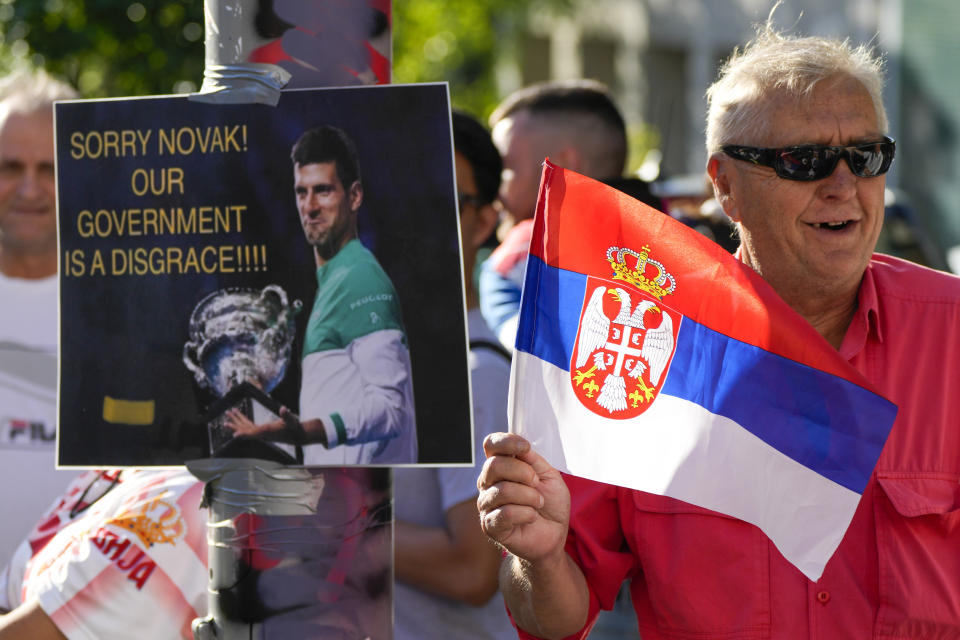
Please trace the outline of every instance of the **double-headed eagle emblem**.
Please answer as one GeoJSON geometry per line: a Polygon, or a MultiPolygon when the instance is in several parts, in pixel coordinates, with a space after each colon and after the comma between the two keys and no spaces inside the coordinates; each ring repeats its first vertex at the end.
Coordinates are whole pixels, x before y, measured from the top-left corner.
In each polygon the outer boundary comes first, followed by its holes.
{"type": "Polygon", "coordinates": [[[613,283],[599,285],[597,279],[590,278],[589,298],[582,311],[578,336],[571,369],[571,381],[578,398],[592,411],[615,418],[627,418],[639,414],[653,401],[673,353],[675,344],[675,329],[673,317],[658,304],[663,297],[675,291],[676,283],[659,262],[649,259],[649,248],[645,246],[640,253],[612,246],[606,254],[614,270],[613,283]]]}

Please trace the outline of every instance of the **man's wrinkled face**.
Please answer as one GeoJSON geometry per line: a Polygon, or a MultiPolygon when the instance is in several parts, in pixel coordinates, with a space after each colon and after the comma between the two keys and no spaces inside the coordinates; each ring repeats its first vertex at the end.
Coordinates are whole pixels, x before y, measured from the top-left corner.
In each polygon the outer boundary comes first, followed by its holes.
{"type": "Polygon", "coordinates": [[[355,225],[356,214],[362,199],[362,192],[359,182],[355,182],[345,190],[338,176],[335,162],[323,162],[303,165],[295,164],[294,171],[296,202],[301,223],[308,243],[316,248],[321,258],[328,260],[338,252],[352,236],[355,225]]]}
{"type": "Polygon", "coordinates": [[[56,221],[56,195],[54,171],[54,153],[52,111],[40,111],[30,114],[11,113],[0,128],[0,244],[6,252],[22,254],[36,254],[56,251],[57,236],[56,221]]]}
{"type": "MultiPolygon", "coordinates": [[[[772,168],[754,165],[719,154],[711,159],[710,167],[724,210],[739,225],[745,259],[789,302],[799,296],[840,294],[847,295],[856,290],[875,247],[883,221],[885,177],[862,178],[853,175],[845,160],[841,160],[831,175],[824,179],[810,182],[791,181],[776,176],[772,168]],[[726,194],[716,179],[718,174],[726,177],[726,194]]],[[[759,132],[755,140],[727,141],[731,143],[774,148],[803,144],[848,145],[878,141],[883,137],[872,100],[861,84],[847,77],[820,82],[807,101],[783,96],[771,96],[765,132],[759,132]]]]}

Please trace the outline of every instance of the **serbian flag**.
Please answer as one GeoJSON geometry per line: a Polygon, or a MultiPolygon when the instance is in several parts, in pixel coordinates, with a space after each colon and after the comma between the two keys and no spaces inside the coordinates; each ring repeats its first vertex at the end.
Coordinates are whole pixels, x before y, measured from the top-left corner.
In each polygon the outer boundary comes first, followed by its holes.
{"type": "Polygon", "coordinates": [[[896,416],[896,406],[873,392],[868,382],[751,269],[695,231],[613,188],[548,163],[544,168],[523,290],[510,393],[511,430],[524,436],[554,467],[577,476],[675,498],[755,524],[772,540],[784,557],[815,582],[843,537],[896,416]]]}

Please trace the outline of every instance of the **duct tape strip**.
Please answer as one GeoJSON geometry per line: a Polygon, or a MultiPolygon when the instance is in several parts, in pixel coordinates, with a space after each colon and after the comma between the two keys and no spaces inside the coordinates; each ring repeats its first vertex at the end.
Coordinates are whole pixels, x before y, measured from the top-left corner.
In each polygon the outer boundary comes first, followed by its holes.
{"type": "Polygon", "coordinates": [[[188,96],[191,101],[219,104],[259,103],[276,106],[280,97],[280,91],[290,79],[291,74],[277,65],[258,63],[238,63],[226,65],[206,65],[204,72],[204,80],[200,92],[188,96]]]}

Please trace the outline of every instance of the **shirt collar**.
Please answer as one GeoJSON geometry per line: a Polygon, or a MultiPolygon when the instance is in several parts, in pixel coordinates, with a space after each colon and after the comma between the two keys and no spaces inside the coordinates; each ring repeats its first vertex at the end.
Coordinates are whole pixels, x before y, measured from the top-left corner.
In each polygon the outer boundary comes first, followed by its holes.
{"type": "Polygon", "coordinates": [[[879,319],[879,307],[875,276],[872,264],[868,264],[863,276],[858,293],[858,305],[839,350],[842,357],[849,361],[862,351],[870,334],[874,334],[877,341],[883,343],[883,336],[879,319]]]}

